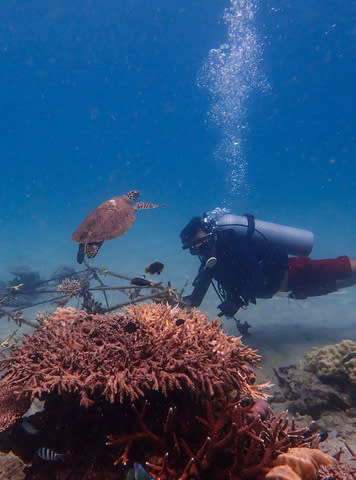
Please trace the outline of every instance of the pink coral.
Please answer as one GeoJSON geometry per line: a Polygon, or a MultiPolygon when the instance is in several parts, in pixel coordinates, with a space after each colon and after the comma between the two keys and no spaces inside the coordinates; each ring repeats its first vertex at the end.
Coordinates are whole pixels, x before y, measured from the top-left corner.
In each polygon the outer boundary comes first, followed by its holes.
{"type": "MultiPolygon", "coordinates": [[[[32,335],[24,336],[22,345],[13,347],[9,356],[0,360],[0,371],[5,372],[0,379],[1,390],[5,386],[21,400],[37,397],[41,399],[54,392],[59,394],[72,393],[79,395],[81,405],[90,406],[98,394],[111,403],[137,400],[145,396],[146,391],[159,391],[166,397],[169,392],[184,389],[194,394],[199,394],[227,396],[234,389],[239,397],[242,395],[264,397],[254,384],[255,376],[249,365],[255,365],[259,358],[255,351],[243,345],[239,338],[227,336],[222,331],[218,321],[208,322],[206,316],[194,309],[190,313],[161,304],[142,304],[138,306],[130,306],[125,313],[91,315],[71,308],[58,308],[50,318],[32,335]]],[[[0,408],[5,405],[6,399],[0,402],[0,408]]]]}
{"type": "Polygon", "coordinates": [[[216,480],[262,480],[278,455],[292,446],[314,445],[315,438],[307,428],[298,430],[289,421],[286,413],[276,416],[265,402],[261,387],[255,385],[255,375],[252,368],[260,358],[255,351],[243,345],[240,339],[224,335],[217,320],[210,323],[197,309],[188,312],[160,304],[129,306],[125,313],[92,315],[72,308],[59,308],[30,336],[25,336],[22,345],[14,346],[0,362],[0,371],[4,372],[0,380],[0,424],[4,430],[14,424],[34,396],[46,400],[44,411],[36,415],[36,424],[45,426],[45,446],[65,454],[66,462],[41,462],[34,454],[41,443],[18,441],[25,434],[18,424],[0,435],[0,447],[6,450],[20,445],[22,458],[34,461],[25,477],[32,480],[85,478],[96,479],[125,479],[132,462],[141,462],[151,477],[163,480],[180,480],[212,478],[216,480]]]}
{"type": "Polygon", "coordinates": [[[19,418],[27,411],[30,406],[30,400],[28,396],[24,396],[19,400],[16,394],[6,385],[2,385],[0,391],[0,432],[8,428],[19,418]]]}

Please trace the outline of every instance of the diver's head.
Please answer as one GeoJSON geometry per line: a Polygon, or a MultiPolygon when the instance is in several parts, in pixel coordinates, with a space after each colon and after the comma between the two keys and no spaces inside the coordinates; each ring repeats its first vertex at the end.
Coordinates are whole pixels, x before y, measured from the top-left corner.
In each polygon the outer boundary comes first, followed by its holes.
{"type": "Polygon", "coordinates": [[[212,248],[215,243],[216,236],[212,224],[205,221],[204,217],[193,217],[190,221],[182,231],[180,235],[181,236],[182,246],[183,249],[189,249],[192,255],[200,255],[202,256],[210,254],[212,248]]]}

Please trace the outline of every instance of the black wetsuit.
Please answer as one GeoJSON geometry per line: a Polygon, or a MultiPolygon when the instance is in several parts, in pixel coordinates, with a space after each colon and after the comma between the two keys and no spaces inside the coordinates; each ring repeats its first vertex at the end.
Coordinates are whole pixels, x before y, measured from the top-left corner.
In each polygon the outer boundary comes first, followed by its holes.
{"type": "Polygon", "coordinates": [[[193,283],[194,289],[192,293],[188,298],[192,306],[200,305],[213,279],[217,280],[219,290],[222,300],[235,303],[238,308],[251,302],[256,304],[256,297],[269,298],[279,290],[284,274],[288,267],[288,255],[286,251],[274,247],[266,241],[257,243],[247,236],[242,237],[234,232],[233,228],[221,230],[216,230],[216,240],[214,246],[210,252],[201,257],[201,266],[198,274],[193,283]],[[215,256],[217,260],[216,264],[211,268],[205,267],[206,262],[210,256],[215,256]]]}

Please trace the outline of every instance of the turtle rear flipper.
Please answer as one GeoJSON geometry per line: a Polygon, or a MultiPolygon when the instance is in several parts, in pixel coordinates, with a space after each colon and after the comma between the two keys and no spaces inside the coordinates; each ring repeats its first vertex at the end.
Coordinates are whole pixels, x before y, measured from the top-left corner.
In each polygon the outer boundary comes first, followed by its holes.
{"type": "Polygon", "coordinates": [[[137,202],[134,206],[133,204],[133,208],[135,211],[143,209],[151,209],[167,206],[163,204],[155,204],[148,202],[140,201],[142,202],[137,202]]]}
{"type": "Polygon", "coordinates": [[[102,242],[93,242],[87,243],[85,248],[85,252],[88,258],[94,258],[98,252],[104,241],[100,241],[102,242]]]}
{"type": "Polygon", "coordinates": [[[77,261],[79,264],[83,263],[85,255],[85,243],[80,243],[78,247],[77,257],[77,261]]]}

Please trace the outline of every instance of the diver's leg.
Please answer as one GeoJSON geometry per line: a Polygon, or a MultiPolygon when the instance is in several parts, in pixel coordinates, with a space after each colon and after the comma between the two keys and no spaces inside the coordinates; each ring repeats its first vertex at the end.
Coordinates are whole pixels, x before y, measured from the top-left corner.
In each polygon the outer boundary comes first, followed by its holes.
{"type": "Polygon", "coordinates": [[[290,257],[288,269],[282,281],[281,286],[277,294],[284,295],[290,293],[297,298],[306,298],[310,296],[315,296],[322,295],[333,292],[340,288],[350,287],[356,284],[356,258],[351,258],[343,256],[333,259],[313,260],[308,257],[290,257]]]}
{"type": "Polygon", "coordinates": [[[351,274],[350,276],[343,279],[338,279],[337,282],[337,287],[340,288],[348,287],[356,284],[356,259],[352,258],[346,257],[349,261],[350,265],[351,274]]]}
{"type": "Polygon", "coordinates": [[[346,256],[340,256],[340,257],[328,259],[313,260],[308,257],[293,257],[289,259],[288,276],[288,289],[294,297],[302,299],[306,297],[323,295],[334,292],[341,288],[352,286],[356,283],[356,261],[346,256]]]}

